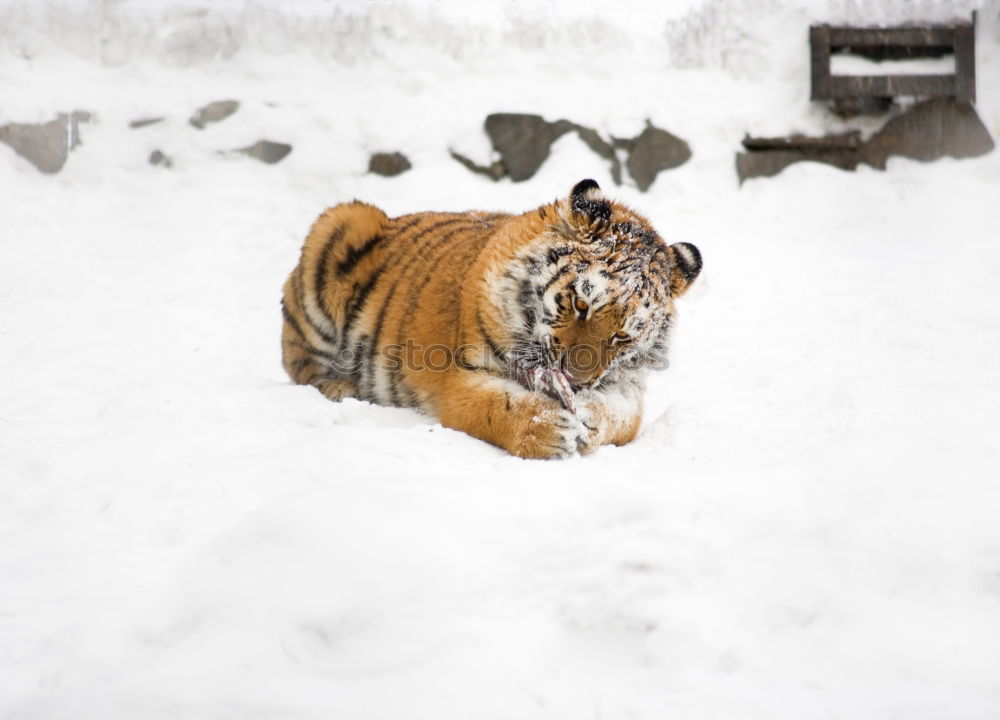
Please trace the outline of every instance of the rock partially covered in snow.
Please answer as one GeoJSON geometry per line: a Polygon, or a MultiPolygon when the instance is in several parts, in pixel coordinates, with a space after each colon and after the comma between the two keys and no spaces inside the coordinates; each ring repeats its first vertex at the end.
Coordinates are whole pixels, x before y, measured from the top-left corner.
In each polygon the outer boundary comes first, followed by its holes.
{"type": "Polygon", "coordinates": [[[160,123],[166,119],[163,117],[149,117],[147,118],[140,118],[129,122],[129,128],[134,129],[138,129],[160,123]]]}
{"type": "Polygon", "coordinates": [[[267,164],[275,164],[285,158],[292,150],[292,146],[288,144],[265,140],[261,140],[253,145],[235,150],[235,152],[242,153],[259,160],[267,164]]]}
{"type": "Polygon", "coordinates": [[[221,121],[227,118],[233,114],[239,109],[240,103],[234,100],[225,100],[213,102],[197,110],[190,120],[190,124],[199,129],[203,129],[207,124],[221,121]]]}
{"type": "Polygon", "coordinates": [[[476,163],[455,151],[451,152],[452,157],[474,172],[486,175],[496,180],[508,175],[514,182],[526,180],[533,176],[548,158],[552,144],[560,137],[568,132],[576,132],[579,138],[596,154],[611,163],[612,178],[620,185],[622,178],[622,166],[615,148],[628,151],[627,167],[641,190],[645,191],[650,187],[660,171],[681,165],[691,157],[691,151],[686,142],[648,123],[646,129],[635,139],[619,139],[607,140],[594,129],[566,120],[548,121],[538,115],[514,113],[494,113],[486,118],[485,129],[494,149],[500,156],[500,160],[487,167],[476,163]]]}
{"type": "Polygon", "coordinates": [[[611,163],[611,175],[615,183],[620,185],[622,181],[622,172],[621,163],[615,151],[614,145],[603,138],[596,130],[582,125],[574,124],[573,128],[581,140],[595,153],[611,163]]]}
{"type": "Polygon", "coordinates": [[[369,162],[369,172],[388,177],[396,176],[411,169],[412,165],[406,156],[399,152],[387,153],[380,152],[372,155],[369,162]]]}
{"type": "Polygon", "coordinates": [[[647,121],[647,127],[638,137],[630,141],[619,141],[619,145],[628,150],[627,169],[641,191],[647,191],[661,171],[671,169],[682,165],[692,157],[691,149],[685,141],[664,130],[656,127],[647,121]]]}
{"type": "Polygon", "coordinates": [[[173,162],[171,158],[166,155],[160,150],[156,149],[150,154],[148,161],[151,165],[164,167],[168,169],[173,167],[173,162]]]}
{"type": "Polygon", "coordinates": [[[25,158],[43,173],[52,174],[59,172],[65,164],[71,149],[77,147],[80,143],[78,126],[80,122],[87,122],[92,118],[89,112],[75,111],[71,113],[60,113],[55,120],[44,123],[30,124],[11,123],[0,127],[0,141],[8,145],[19,155],[25,158]]]}
{"type": "Polygon", "coordinates": [[[507,175],[507,170],[502,160],[498,160],[487,166],[480,165],[455,150],[450,150],[450,156],[472,172],[484,175],[495,181],[498,181],[507,175]]]}
{"type": "Polygon", "coordinates": [[[499,153],[509,176],[513,181],[523,181],[533,176],[549,156],[552,143],[561,136],[572,129],[572,123],[562,120],[555,122],[550,122],[537,115],[513,113],[496,113],[488,116],[485,121],[485,129],[495,150],[499,153]]]}
{"type": "Polygon", "coordinates": [[[891,155],[898,155],[926,162],[949,156],[956,158],[976,157],[987,153],[994,149],[994,143],[988,131],[971,105],[948,98],[938,98],[918,103],[904,113],[892,119],[875,135],[868,141],[863,149],[864,161],[876,168],[885,169],[887,158],[891,155]]]}

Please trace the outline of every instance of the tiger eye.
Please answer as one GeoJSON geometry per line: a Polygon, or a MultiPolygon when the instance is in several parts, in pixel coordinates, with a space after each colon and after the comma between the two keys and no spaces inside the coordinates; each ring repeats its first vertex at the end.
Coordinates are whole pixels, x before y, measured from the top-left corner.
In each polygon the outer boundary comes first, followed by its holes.
{"type": "Polygon", "coordinates": [[[581,298],[577,298],[574,302],[574,306],[576,310],[582,313],[586,311],[589,306],[586,301],[581,298]]]}

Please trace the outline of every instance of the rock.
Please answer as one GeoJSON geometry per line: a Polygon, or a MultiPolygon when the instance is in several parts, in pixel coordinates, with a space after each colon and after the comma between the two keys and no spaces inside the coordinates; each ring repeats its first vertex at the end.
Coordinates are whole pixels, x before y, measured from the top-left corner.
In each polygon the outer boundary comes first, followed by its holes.
{"type": "Polygon", "coordinates": [[[477,164],[470,159],[453,150],[449,150],[451,157],[471,171],[475,173],[484,175],[497,182],[508,174],[503,161],[497,161],[488,166],[482,166],[477,164]]]}
{"type": "Polygon", "coordinates": [[[647,121],[647,127],[640,135],[628,144],[629,155],[625,165],[641,191],[646,191],[654,182],[659,172],[677,167],[688,161],[692,155],[690,148],[686,142],[666,131],[656,127],[647,121]]]}
{"type": "Polygon", "coordinates": [[[494,149],[498,152],[510,178],[515,182],[526,180],[533,176],[548,157],[552,143],[562,135],[571,130],[573,125],[567,121],[549,122],[537,115],[509,113],[497,113],[486,116],[485,129],[494,149]]]}
{"type": "Polygon", "coordinates": [[[993,150],[994,142],[971,104],[957,101],[951,98],[937,98],[917,103],[907,111],[892,119],[864,145],[861,152],[863,161],[879,169],[885,169],[888,156],[898,155],[926,162],[946,156],[961,158],[980,156],[993,150]]]}
{"type": "Polygon", "coordinates": [[[133,129],[138,129],[162,122],[166,118],[162,117],[153,117],[151,118],[141,118],[129,122],[129,127],[133,129]]]}
{"type": "Polygon", "coordinates": [[[190,120],[190,124],[199,129],[203,129],[207,124],[221,121],[227,118],[237,111],[240,105],[239,101],[231,100],[213,102],[197,110],[190,120]]]}
{"type": "Polygon", "coordinates": [[[368,170],[369,172],[388,177],[396,176],[412,168],[412,166],[407,157],[398,151],[393,153],[375,153],[371,155],[368,170]]]}
{"type": "Polygon", "coordinates": [[[78,127],[80,122],[88,122],[92,117],[90,113],[78,111],[69,114],[61,113],[56,119],[46,123],[32,124],[8,124],[0,127],[0,141],[13,148],[16,153],[29,161],[43,173],[52,174],[59,172],[65,164],[70,150],[80,145],[79,131],[78,127]]]}
{"type": "Polygon", "coordinates": [[[151,165],[158,166],[162,166],[168,169],[173,168],[173,161],[161,151],[157,149],[150,154],[148,161],[151,165]]]}
{"type": "Polygon", "coordinates": [[[235,152],[240,152],[268,164],[274,164],[285,158],[292,150],[292,146],[288,144],[275,142],[266,140],[261,140],[251,146],[237,149],[235,152]]]}
{"type": "Polygon", "coordinates": [[[622,180],[621,163],[615,151],[613,144],[605,140],[593,129],[580,125],[574,124],[573,129],[584,143],[594,152],[601,157],[611,162],[611,170],[612,178],[617,185],[620,185],[622,180]]]}
{"type": "Polygon", "coordinates": [[[549,156],[552,144],[560,137],[569,132],[576,132],[580,139],[597,155],[610,162],[612,179],[620,185],[622,178],[622,167],[616,148],[629,150],[628,166],[640,189],[647,190],[659,171],[683,164],[692,154],[684,141],[647,123],[647,129],[635,140],[607,140],[594,129],[564,119],[550,122],[538,115],[511,113],[496,113],[486,117],[485,128],[494,150],[500,155],[500,160],[488,166],[480,165],[452,150],[452,157],[473,172],[485,175],[495,180],[508,176],[514,181],[523,181],[533,176],[549,156]]]}
{"type": "Polygon", "coordinates": [[[79,127],[80,123],[90,123],[93,117],[91,112],[77,110],[70,113],[69,118],[70,148],[72,150],[82,144],[79,133],[79,127]]]}

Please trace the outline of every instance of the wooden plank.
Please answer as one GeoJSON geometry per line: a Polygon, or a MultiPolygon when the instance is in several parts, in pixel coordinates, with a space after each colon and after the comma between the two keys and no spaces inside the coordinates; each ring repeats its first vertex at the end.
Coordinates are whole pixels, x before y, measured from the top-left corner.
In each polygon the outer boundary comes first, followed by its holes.
{"type": "Polygon", "coordinates": [[[811,100],[825,100],[831,98],[830,81],[830,55],[829,28],[825,26],[812,26],[810,30],[811,70],[811,100]]]}
{"type": "Polygon", "coordinates": [[[953,46],[956,28],[962,25],[954,26],[938,26],[887,28],[828,27],[830,44],[833,49],[856,45],[911,46],[953,46]]]}
{"type": "Polygon", "coordinates": [[[741,143],[747,150],[756,151],[795,150],[807,152],[812,151],[855,151],[861,146],[861,135],[859,131],[849,131],[845,133],[816,137],[800,135],[772,138],[746,136],[741,143]]]}
{"type": "Polygon", "coordinates": [[[971,103],[975,102],[976,96],[975,64],[975,30],[973,25],[967,25],[956,29],[954,49],[955,65],[955,96],[957,100],[971,103]]]}
{"type": "Polygon", "coordinates": [[[830,98],[873,97],[893,97],[904,95],[935,97],[956,96],[956,79],[954,75],[904,75],[888,76],[831,76],[830,81],[830,98]]]}

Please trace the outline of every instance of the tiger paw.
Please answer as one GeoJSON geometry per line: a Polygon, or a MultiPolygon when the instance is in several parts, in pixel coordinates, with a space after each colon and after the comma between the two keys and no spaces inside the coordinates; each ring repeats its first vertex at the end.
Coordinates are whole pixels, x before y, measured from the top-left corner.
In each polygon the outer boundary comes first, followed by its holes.
{"type": "Polygon", "coordinates": [[[588,431],[575,414],[548,401],[544,406],[540,408],[529,418],[521,435],[516,439],[511,450],[514,454],[524,458],[539,458],[546,459],[567,457],[588,445],[588,431]]]}
{"type": "Polygon", "coordinates": [[[592,412],[590,407],[586,406],[581,406],[575,415],[582,429],[581,436],[577,441],[579,454],[584,455],[592,453],[601,445],[601,435],[598,423],[598,416],[592,412]]]}
{"type": "Polygon", "coordinates": [[[323,380],[315,383],[316,387],[321,391],[324,396],[333,401],[339,401],[345,398],[357,396],[357,388],[355,384],[349,381],[343,380],[323,380]]]}

